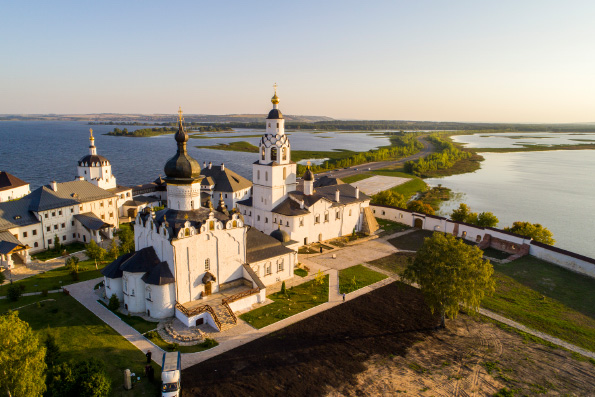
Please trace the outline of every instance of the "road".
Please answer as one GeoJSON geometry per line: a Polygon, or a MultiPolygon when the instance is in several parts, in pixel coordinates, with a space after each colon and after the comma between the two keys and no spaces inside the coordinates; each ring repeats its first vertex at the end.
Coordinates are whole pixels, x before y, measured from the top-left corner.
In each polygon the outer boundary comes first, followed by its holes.
{"type": "Polygon", "coordinates": [[[362,164],[344,169],[338,169],[316,174],[317,177],[326,176],[337,178],[342,178],[363,173],[362,171],[375,170],[391,167],[401,166],[405,164],[405,162],[418,159],[426,156],[433,152],[434,148],[432,144],[423,137],[419,137],[419,141],[423,144],[424,148],[419,152],[410,156],[405,157],[398,160],[390,161],[385,161],[362,164]]]}

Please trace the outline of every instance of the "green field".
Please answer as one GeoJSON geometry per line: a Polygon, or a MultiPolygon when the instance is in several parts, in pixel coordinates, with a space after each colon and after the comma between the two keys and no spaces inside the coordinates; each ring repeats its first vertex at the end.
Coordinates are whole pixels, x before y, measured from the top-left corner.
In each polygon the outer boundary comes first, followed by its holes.
{"type": "Polygon", "coordinates": [[[402,231],[406,230],[411,229],[411,227],[402,223],[376,218],[377,221],[379,225],[383,230],[382,235],[388,235],[402,231]]]}
{"type": "MultiPolygon", "coordinates": [[[[56,290],[63,286],[74,283],[101,277],[100,270],[107,265],[106,264],[98,265],[98,269],[95,269],[95,263],[91,260],[79,262],[79,278],[75,282],[65,266],[14,282],[14,284],[23,285],[25,286],[24,293],[35,292],[41,292],[44,290],[56,290]]],[[[7,286],[6,284],[0,288],[0,296],[3,296],[7,294],[7,286]]]]}
{"type": "Polygon", "coordinates": [[[28,323],[42,341],[49,332],[55,337],[61,353],[60,359],[64,361],[74,360],[79,361],[93,357],[102,361],[106,366],[106,370],[112,381],[112,396],[118,396],[143,395],[154,396],[159,394],[160,367],[153,363],[156,381],[152,384],[144,377],[145,355],[139,350],[74,299],[61,293],[54,293],[46,297],[36,296],[22,297],[18,302],[11,302],[5,299],[0,300],[0,313],[4,313],[9,309],[23,308],[18,309],[20,318],[28,323]],[[127,368],[141,377],[141,382],[135,384],[132,392],[123,392],[123,371],[127,368]]]}
{"type": "MultiPolygon", "coordinates": [[[[119,317],[122,321],[129,325],[140,333],[143,334],[149,331],[157,329],[158,322],[154,322],[148,321],[139,316],[128,315],[117,312],[112,311],[115,315],[119,317]]],[[[107,308],[107,305],[103,301],[99,300],[97,302],[107,308]]]]}
{"type": "Polygon", "coordinates": [[[259,329],[316,306],[328,301],[329,287],[329,276],[325,275],[323,283],[319,284],[314,280],[298,285],[287,290],[289,296],[284,295],[279,292],[266,296],[274,302],[241,315],[240,318],[255,328],[259,329]]]}
{"type": "Polygon", "coordinates": [[[229,151],[238,151],[245,152],[258,153],[259,148],[246,141],[238,141],[240,142],[220,143],[216,145],[208,146],[196,146],[197,148],[206,149],[220,150],[229,151]]]}
{"type": "Polygon", "coordinates": [[[375,175],[380,175],[385,176],[406,178],[410,178],[411,180],[390,189],[391,190],[403,195],[407,201],[418,192],[427,190],[428,188],[427,184],[420,178],[411,174],[405,173],[400,169],[390,170],[392,169],[382,169],[371,172],[375,175]]]}
{"type": "Polygon", "coordinates": [[[372,177],[374,175],[367,173],[363,173],[365,174],[358,174],[342,178],[340,179],[345,183],[346,183],[350,184],[356,182],[372,177]]]}
{"type": "Polygon", "coordinates": [[[32,255],[32,259],[36,259],[41,261],[45,261],[63,256],[65,250],[67,254],[71,254],[75,252],[81,251],[86,249],[85,244],[80,242],[76,242],[74,243],[62,246],[59,251],[51,249],[32,255]]]}
{"type": "Polygon", "coordinates": [[[360,265],[353,266],[339,271],[339,293],[349,293],[387,278],[387,276],[381,273],[372,270],[360,264],[360,265]]]}
{"type": "Polygon", "coordinates": [[[497,283],[495,295],[483,299],[482,306],[532,328],[564,340],[591,351],[595,351],[595,283],[595,279],[572,272],[530,256],[527,256],[506,264],[494,264],[495,278],[497,283]]]}

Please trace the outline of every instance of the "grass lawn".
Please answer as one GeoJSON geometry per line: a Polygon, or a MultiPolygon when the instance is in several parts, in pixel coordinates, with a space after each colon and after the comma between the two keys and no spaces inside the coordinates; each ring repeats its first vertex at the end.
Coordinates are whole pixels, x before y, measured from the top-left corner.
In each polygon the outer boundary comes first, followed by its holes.
{"type": "Polygon", "coordinates": [[[323,283],[318,285],[316,279],[288,289],[289,297],[278,292],[267,296],[274,302],[267,305],[243,314],[239,317],[256,328],[259,329],[328,301],[329,285],[329,276],[325,275],[323,283]]]}
{"type": "Polygon", "coordinates": [[[416,251],[420,249],[424,242],[424,238],[431,237],[434,232],[426,230],[416,230],[416,231],[388,240],[392,245],[401,250],[416,251]]]}
{"type": "Polygon", "coordinates": [[[419,192],[428,190],[427,184],[420,178],[414,175],[402,172],[401,169],[397,169],[393,170],[389,169],[382,169],[380,170],[370,171],[375,175],[387,176],[394,177],[409,178],[412,179],[398,186],[391,188],[390,190],[401,194],[408,200],[414,195],[419,192]]]}
{"type": "Polygon", "coordinates": [[[360,265],[353,266],[339,271],[339,293],[349,293],[387,278],[387,276],[381,273],[372,270],[360,264],[360,265]]]}
{"type": "MultiPolygon", "coordinates": [[[[218,345],[217,341],[210,339],[212,340],[211,344],[205,341],[199,344],[188,346],[177,346],[176,351],[180,351],[182,353],[193,353],[202,351],[207,350],[218,345]]],[[[145,336],[153,343],[161,348],[166,351],[173,351],[173,345],[163,340],[160,335],[156,332],[150,332],[145,336]]]]}
{"type": "Polygon", "coordinates": [[[376,218],[377,221],[379,225],[383,230],[382,236],[383,235],[387,235],[406,230],[410,229],[411,227],[402,223],[376,218]]]}
{"type": "Polygon", "coordinates": [[[374,266],[393,273],[397,275],[404,271],[407,267],[415,258],[415,253],[399,252],[385,257],[381,258],[368,262],[370,264],[374,266]]]}
{"type": "Polygon", "coordinates": [[[300,277],[305,277],[309,274],[308,273],[305,269],[298,268],[295,268],[294,271],[294,275],[296,275],[300,277]]]}
{"type": "Polygon", "coordinates": [[[591,351],[595,351],[595,286],[595,280],[575,273],[532,257],[524,257],[507,264],[494,264],[496,284],[496,291],[492,297],[485,297],[481,306],[496,312],[532,328],[570,342],[591,351]]]}
{"type": "Polygon", "coordinates": [[[298,249],[298,254],[311,254],[318,253],[320,252],[319,248],[318,250],[316,250],[308,246],[303,246],[298,249]]]}
{"type": "Polygon", "coordinates": [[[22,320],[27,321],[38,336],[43,341],[48,333],[54,334],[61,353],[60,360],[67,361],[71,360],[78,361],[93,357],[105,362],[107,372],[112,381],[112,396],[131,395],[139,395],[154,396],[159,394],[160,386],[160,367],[153,363],[156,381],[152,384],[144,377],[145,355],[110,327],[90,312],[73,298],[60,293],[54,293],[46,297],[36,296],[22,297],[18,302],[11,302],[4,299],[0,301],[0,313],[32,303],[34,304],[19,309],[19,316],[22,320]],[[128,368],[142,379],[139,383],[135,383],[132,393],[123,391],[123,371],[128,368]]]}
{"type": "Polygon", "coordinates": [[[363,174],[359,174],[341,178],[342,181],[349,184],[366,179],[371,177],[374,175],[367,173],[363,174]]]}
{"type": "MultiPolygon", "coordinates": [[[[157,329],[158,322],[154,322],[148,321],[139,316],[128,315],[117,312],[111,312],[116,315],[124,322],[129,325],[140,333],[143,334],[149,331],[157,329]]],[[[99,300],[98,301],[100,304],[107,308],[107,305],[103,301],[99,300]]]]}
{"type": "Polygon", "coordinates": [[[208,149],[222,150],[229,151],[236,151],[245,152],[258,153],[259,148],[246,141],[237,141],[239,142],[221,143],[216,145],[208,146],[196,146],[197,148],[208,149]]]}
{"type": "MultiPolygon", "coordinates": [[[[101,277],[100,270],[107,265],[106,264],[98,265],[98,269],[95,269],[95,264],[93,260],[79,261],[79,279],[74,281],[65,266],[14,282],[16,284],[25,285],[24,293],[35,292],[40,292],[44,290],[56,290],[63,286],[74,283],[101,277]]],[[[7,285],[0,287],[0,296],[3,296],[7,294],[7,285]]]]}
{"type": "Polygon", "coordinates": [[[497,259],[505,259],[512,255],[510,254],[490,247],[482,251],[484,251],[484,256],[497,259]]]}
{"type": "Polygon", "coordinates": [[[76,242],[71,244],[62,246],[59,251],[51,249],[31,255],[32,259],[38,259],[36,260],[46,261],[50,259],[53,259],[58,257],[63,256],[63,252],[65,251],[69,254],[80,251],[85,250],[86,248],[85,244],[80,242],[76,242]]]}

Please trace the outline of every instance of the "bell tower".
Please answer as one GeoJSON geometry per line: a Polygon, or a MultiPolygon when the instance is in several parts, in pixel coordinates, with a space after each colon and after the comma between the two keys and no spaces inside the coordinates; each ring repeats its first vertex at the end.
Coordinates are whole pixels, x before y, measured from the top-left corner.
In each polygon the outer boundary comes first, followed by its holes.
{"type": "MultiPolygon", "coordinates": [[[[278,105],[279,101],[277,94],[277,84],[274,84],[274,96],[271,99],[273,106],[266,119],[266,130],[259,143],[259,159],[253,166],[253,208],[256,210],[271,211],[287,197],[288,192],[296,190],[296,164],[291,161],[291,147],[288,137],[285,133],[284,119],[278,105]]],[[[268,233],[272,226],[270,215],[260,215],[261,221],[258,221],[258,211],[257,211],[254,226],[268,233]]]]}

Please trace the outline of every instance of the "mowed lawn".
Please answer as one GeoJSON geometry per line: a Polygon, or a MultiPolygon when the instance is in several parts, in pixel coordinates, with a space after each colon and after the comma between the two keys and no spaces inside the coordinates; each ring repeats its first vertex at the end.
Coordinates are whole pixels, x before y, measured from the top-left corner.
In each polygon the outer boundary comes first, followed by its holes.
{"type": "Polygon", "coordinates": [[[380,273],[370,269],[361,264],[359,265],[353,266],[339,271],[339,293],[349,293],[387,278],[385,274],[380,273]]]}
{"type": "Polygon", "coordinates": [[[104,362],[108,373],[112,381],[112,396],[155,396],[159,394],[160,367],[153,362],[156,382],[152,384],[144,377],[144,368],[146,359],[143,353],[93,314],[73,298],[62,293],[53,293],[46,297],[38,296],[22,297],[18,302],[11,302],[6,299],[0,300],[0,314],[10,309],[17,309],[22,320],[28,322],[42,342],[48,333],[53,334],[60,349],[61,355],[60,360],[67,361],[71,360],[78,361],[94,357],[104,362]],[[141,382],[134,385],[134,389],[128,393],[123,390],[124,369],[129,369],[141,378],[141,382]]]}
{"type": "Polygon", "coordinates": [[[329,289],[329,276],[325,275],[321,284],[314,280],[298,285],[287,290],[287,296],[279,292],[266,296],[274,302],[243,314],[239,317],[254,327],[259,329],[304,311],[328,301],[329,289]]]}
{"type": "Polygon", "coordinates": [[[527,256],[506,264],[494,264],[496,284],[496,290],[493,296],[484,298],[482,307],[491,310],[534,329],[559,338],[591,351],[595,351],[595,279],[581,275],[531,256],[527,256]]]}
{"type": "MultiPolygon", "coordinates": [[[[107,265],[107,263],[98,265],[98,269],[95,268],[95,262],[91,260],[79,261],[79,274],[78,280],[74,280],[65,266],[14,282],[16,284],[25,286],[24,293],[56,290],[64,286],[75,283],[101,277],[100,270],[107,265]]],[[[6,296],[9,284],[4,284],[0,289],[0,296],[6,296]]]]}

